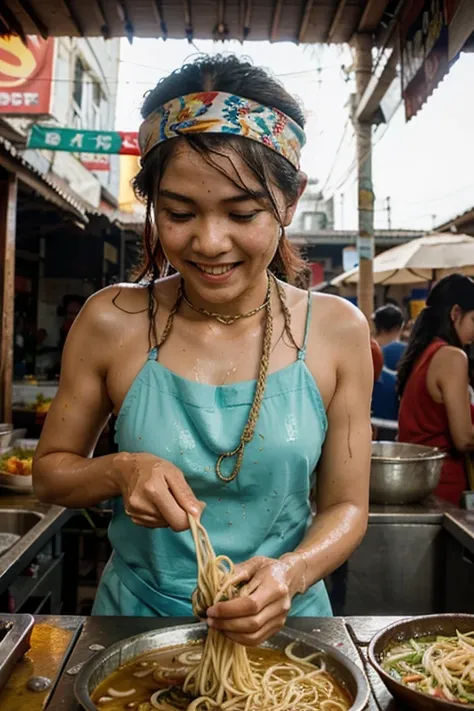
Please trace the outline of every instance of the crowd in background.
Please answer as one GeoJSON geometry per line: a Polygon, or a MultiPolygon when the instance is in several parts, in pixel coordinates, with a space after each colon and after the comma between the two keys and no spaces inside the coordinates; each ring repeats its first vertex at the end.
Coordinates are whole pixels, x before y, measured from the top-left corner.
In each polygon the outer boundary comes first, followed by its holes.
{"type": "Polygon", "coordinates": [[[474,341],[474,280],[460,274],[453,274],[442,279],[432,288],[424,307],[406,336],[406,319],[401,309],[393,303],[388,303],[375,311],[374,318],[374,341],[382,356],[381,366],[376,372],[372,402],[372,417],[391,423],[398,441],[437,447],[446,452],[440,484],[434,493],[459,506],[463,492],[469,489],[470,454],[474,449],[474,408],[471,402],[473,373],[471,348],[474,341]]]}

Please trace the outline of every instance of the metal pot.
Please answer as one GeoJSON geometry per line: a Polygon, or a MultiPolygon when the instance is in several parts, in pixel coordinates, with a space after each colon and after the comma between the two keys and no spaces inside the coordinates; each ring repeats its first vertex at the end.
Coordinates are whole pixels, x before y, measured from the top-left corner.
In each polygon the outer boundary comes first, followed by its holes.
{"type": "Polygon", "coordinates": [[[437,448],[398,442],[372,442],[372,450],[370,484],[370,502],[376,504],[405,504],[418,502],[430,495],[439,484],[443,462],[446,455],[437,448]]]}
{"type": "MultiPolygon", "coordinates": [[[[81,670],[76,680],[75,689],[76,698],[86,711],[99,711],[91,699],[91,694],[104,680],[120,666],[149,651],[205,638],[207,631],[207,625],[195,623],[143,633],[115,644],[94,656],[81,670]]],[[[355,664],[339,651],[318,641],[313,636],[286,628],[285,627],[262,646],[284,650],[288,644],[297,641],[294,652],[299,656],[305,656],[317,651],[322,651],[321,658],[325,661],[328,672],[348,690],[354,700],[351,711],[363,711],[369,701],[369,687],[364,674],[355,664]]]]}
{"type": "Polygon", "coordinates": [[[0,423],[0,450],[4,449],[9,447],[13,432],[13,425],[6,423],[0,423]]]}
{"type": "Polygon", "coordinates": [[[462,633],[474,631],[474,615],[462,614],[440,614],[407,619],[394,623],[375,635],[369,644],[368,653],[369,660],[394,698],[408,708],[418,711],[459,711],[460,708],[473,709],[473,705],[469,704],[465,706],[419,692],[394,679],[381,665],[386,652],[394,645],[412,638],[438,636],[455,636],[458,630],[462,633]]]}

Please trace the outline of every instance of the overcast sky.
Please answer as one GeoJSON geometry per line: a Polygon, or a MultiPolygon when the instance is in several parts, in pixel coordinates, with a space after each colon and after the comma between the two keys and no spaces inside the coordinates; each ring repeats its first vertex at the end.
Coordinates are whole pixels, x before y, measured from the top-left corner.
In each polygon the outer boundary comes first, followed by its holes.
{"type": "MultiPolygon", "coordinates": [[[[288,90],[302,101],[307,115],[307,143],[303,153],[302,167],[312,177],[318,178],[327,196],[336,195],[336,228],[356,229],[357,224],[353,129],[348,119],[348,102],[353,85],[342,68],[351,65],[350,51],[335,47],[299,46],[288,43],[267,43],[259,42],[215,44],[209,41],[197,41],[193,47],[183,40],[158,40],[138,39],[130,46],[126,40],[122,41],[116,126],[120,130],[137,130],[140,122],[139,111],[143,96],[159,79],[199,52],[232,52],[250,57],[255,63],[267,67],[280,78],[288,90]]],[[[373,175],[376,198],[376,227],[387,228],[386,197],[390,196],[392,228],[428,229],[474,206],[474,94],[473,88],[474,55],[462,55],[442,84],[416,117],[406,125],[402,106],[387,127],[383,125],[376,130],[374,137],[373,175]]]]}

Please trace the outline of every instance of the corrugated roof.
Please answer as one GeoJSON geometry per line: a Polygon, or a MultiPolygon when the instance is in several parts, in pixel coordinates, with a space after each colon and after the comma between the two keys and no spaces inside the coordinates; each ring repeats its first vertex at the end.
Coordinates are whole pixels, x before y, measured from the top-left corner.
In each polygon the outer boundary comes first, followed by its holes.
{"type": "Polygon", "coordinates": [[[474,207],[471,207],[462,213],[457,215],[441,225],[439,225],[435,230],[439,232],[444,232],[448,230],[452,227],[456,227],[458,225],[462,226],[466,222],[474,220],[474,207]]]}
{"type": "Polygon", "coordinates": [[[0,26],[0,32],[8,30],[18,33],[64,36],[153,37],[200,39],[238,39],[305,42],[312,43],[347,43],[356,31],[373,32],[378,26],[384,12],[392,0],[79,0],[9,0],[8,11],[2,13],[4,27],[0,26]]]}
{"type": "MultiPolygon", "coordinates": [[[[57,204],[64,209],[68,209],[72,212],[84,222],[88,223],[87,213],[93,208],[74,196],[66,188],[62,187],[51,177],[42,173],[34,166],[26,160],[20,151],[16,149],[10,141],[0,135],[0,154],[3,152],[18,165],[18,164],[24,168],[37,180],[50,190],[49,199],[57,204]]],[[[36,188],[32,184],[31,187],[36,188]]],[[[45,191],[41,191],[43,195],[45,191]]]]}

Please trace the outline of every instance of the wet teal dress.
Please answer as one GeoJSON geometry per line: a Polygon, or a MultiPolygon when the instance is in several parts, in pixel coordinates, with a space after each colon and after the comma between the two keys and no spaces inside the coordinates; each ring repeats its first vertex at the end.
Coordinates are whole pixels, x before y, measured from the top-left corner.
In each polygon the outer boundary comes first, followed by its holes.
{"type": "MultiPolygon", "coordinates": [[[[182,378],[160,364],[158,348],[153,349],[126,396],[116,423],[116,438],[120,451],[152,453],[171,462],[181,469],[196,496],[207,503],[202,519],[217,555],[225,554],[235,562],[242,562],[254,556],[278,557],[295,549],[303,538],[311,521],[310,496],[314,471],[320,457],[327,426],[326,414],[318,388],[305,362],[307,336],[311,315],[311,301],[309,297],[304,343],[292,364],[268,376],[266,389],[253,440],[246,446],[242,467],[236,479],[228,484],[220,480],[214,472],[218,456],[235,448],[246,423],[254,395],[255,380],[219,386],[202,384],[182,378]]],[[[190,531],[176,533],[169,529],[149,529],[135,525],[125,513],[122,498],[116,498],[109,533],[113,552],[101,579],[93,610],[95,615],[174,616],[192,616],[191,597],[197,581],[196,555],[190,531]]],[[[301,616],[327,616],[332,614],[325,586],[322,580],[294,599],[290,614],[301,616]]],[[[226,463],[231,473],[233,459],[226,463]]]]}

